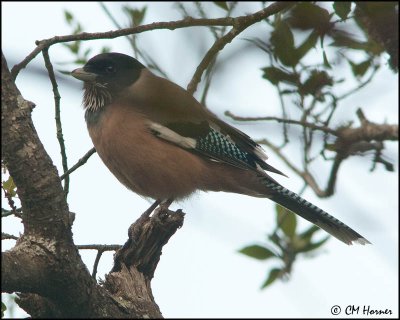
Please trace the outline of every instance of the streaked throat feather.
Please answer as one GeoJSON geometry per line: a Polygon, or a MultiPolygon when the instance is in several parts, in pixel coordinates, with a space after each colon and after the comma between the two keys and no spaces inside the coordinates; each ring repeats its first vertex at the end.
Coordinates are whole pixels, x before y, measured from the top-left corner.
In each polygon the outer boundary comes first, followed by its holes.
{"type": "Polygon", "coordinates": [[[93,112],[97,111],[104,107],[112,101],[112,96],[106,84],[94,83],[86,83],[83,98],[83,104],[84,108],[93,112]]]}

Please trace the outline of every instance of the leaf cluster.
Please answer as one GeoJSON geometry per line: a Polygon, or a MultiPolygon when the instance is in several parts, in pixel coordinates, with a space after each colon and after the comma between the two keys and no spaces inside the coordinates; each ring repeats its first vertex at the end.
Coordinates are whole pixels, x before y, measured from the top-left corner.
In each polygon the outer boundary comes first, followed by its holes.
{"type": "Polygon", "coordinates": [[[306,256],[312,256],[316,254],[318,250],[330,237],[326,237],[321,240],[314,240],[314,236],[320,229],[314,225],[302,232],[298,231],[297,224],[297,218],[295,214],[280,205],[276,205],[276,223],[277,227],[273,234],[268,236],[269,244],[253,244],[240,249],[239,252],[249,257],[262,261],[274,261],[279,265],[270,269],[266,278],[261,287],[263,289],[269,286],[279,279],[287,279],[292,270],[293,263],[299,255],[306,256]]]}

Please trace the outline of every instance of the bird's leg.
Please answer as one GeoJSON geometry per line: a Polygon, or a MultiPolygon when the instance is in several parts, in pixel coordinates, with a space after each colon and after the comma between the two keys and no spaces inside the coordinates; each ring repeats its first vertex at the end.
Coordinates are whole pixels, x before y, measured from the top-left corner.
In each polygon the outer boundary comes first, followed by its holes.
{"type": "Polygon", "coordinates": [[[144,212],[143,212],[139,219],[144,219],[148,218],[153,211],[160,205],[160,210],[163,211],[169,210],[168,209],[169,207],[173,201],[173,199],[169,199],[163,200],[158,199],[144,212]]]}
{"type": "Polygon", "coordinates": [[[174,200],[172,199],[165,199],[167,200],[163,200],[160,205],[160,210],[164,211],[168,210],[169,207],[174,200]]]}
{"type": "Polygon", "coordinates": [[[143,213],[141,216],[142,217],[149,217],[149,216],[154,210],[161,202],[162,201],[158,199],[144,212],[143,213]]]}

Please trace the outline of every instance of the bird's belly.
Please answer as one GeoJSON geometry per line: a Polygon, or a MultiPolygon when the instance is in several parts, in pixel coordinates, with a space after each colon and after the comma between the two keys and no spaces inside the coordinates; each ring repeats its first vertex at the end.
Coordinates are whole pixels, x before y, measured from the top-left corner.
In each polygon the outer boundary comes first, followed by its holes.
{"type": "Polygon", "coordinates": [[[154,136],[148,130],[142,123],[130,124],[129,129],[124,127],[123,123],[117,126],[111,126],[107,123],[100,126],[88,127],[90,135],[99,156],[111,172],[117,177],[120,182],[133,191],[143,196],[158,199],[180,199],[188,196],[199,188],[204,177],[205,166],[204,161],[187,151],[154,136]]]}

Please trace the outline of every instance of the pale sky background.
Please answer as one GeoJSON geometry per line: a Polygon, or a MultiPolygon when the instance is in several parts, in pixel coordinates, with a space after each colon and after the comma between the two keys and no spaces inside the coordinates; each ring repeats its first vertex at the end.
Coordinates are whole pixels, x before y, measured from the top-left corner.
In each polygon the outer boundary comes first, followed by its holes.
{"type": "MultiPolygon", "coordinates": [[[[343,310],[350,305],[393,311],[391,317],[398,318],[398,144],[386,142],[385,154],[394,163],[396,172],[386,172],[381,165],[373,173],[369,172],[372,156],[356,157],[346,161],[340,171],[335,195],[328,199],[319,199],[308,189],[304,197],[348,224],[372,242],[372,246],[347,246],[332,238],[313,259],[300,258],[296,261],[290,280],[286,282],[277,281],[265,291],[259,289],[270,269],[276,265],[271,261],[261,262],[236,253],[239,249],[247,245],[264,241],[274,226],[274,206],[271,201],[232,194],[218,193],[199,193],[184,202],[172,205],[172,209],[182,208],[187,214],[184,225],[163,249],[163,253],[152,283],[153,293],[164,317],[332,317],[331,308],[338,304],[343,310]]],[[[70,211],[77,213],[73,229],[75,244],[123,244],[126,240],[128,227],[150,204],[125,188],[115,179],[95,154],[86,164],[71,176],[69,200],[70,211]]],[[[64,21],[63,8],[71,11],[87,32],[109,31],[115,29],[96,3],[79,2],[75,3],[20,3],[2,2],[2,48],[10,67],[20,61],[35,48],[34,41],[72,32],[64,21]]],[[[237,114],[245,116],[278,115],[279,101],[270,84],[261,78],[261,68],[267,65],[265,54],[254,49],[227,62],[222,73],[215,76],[207,101],[208,107],[224,119],[223,112],[228,109],[237,114]]],[[[186,30],[163,30],[144,33],[139,37],[139,43],[164,69],[172,80],[185,88],[205,52],[212,44],[212,39],[203,28],[193,28],[186,30]]],[[[337,116],[337,121],[351,118],[358,125],[355,110],[361,106],[367,118],[376,122],[398,123],[398,76],[384,66],[376,77],[373,85],[346,100],[337,116]]],[[[37,103],[33,115],[34,124],[46,149],[61,173],[61,159],[55,133],[54,102],[49,79],[28,72],[29,67],[18,76],[17,84],[24,98],[37,103]]],[[[81,103],[81,82],[59,80],[64,136],[68,154],[68,160],[70,167],[92,147],[85,125],[81,103]]],[[[149,3],[145,23],[181,19],[170,3],[149,3]]],[[[277,127],[272,123],[233,124],[256,139],[265,136],[280,139],[281,131],[271,135],[277,127]]],[[[299,191],[303,182],[266,148],[270,163],[288,174],[290,178],[279,178],[280,182],[293,191],[299,191]]],[[[84,45],[93,49],[94,54],[104,45],[112,47],[113,51],[131,54],[131,50],[125,39],[89,41],[84,45]]],[[[51,47],[50,55],[56,69],[72,69],[71,65],[61,65],[72,58],[61,44],[51,47]]],[[[253,27],[229,44],[220,59],[244,45],[242,39],[257,34],[257,27],[253,27]]],[[[22,231],[22,225],[17,219],[5,218],[2,222],[2,231],[16,235],[22,231]]],[[[98,276],[103,278],[112,266],[112,253],[106,253],[100,262],[98,276]]],[[[299,156],[299,146],[294,138],[286,151],[293,160],[299,156]]],[[[240,3],[241,13],[258,11],[261,3],[240,3]]],[[[81,251],[82,257],[91,271],[96,251],[81,251]]],[[[125,26],[127,21],[117,8],[122,4],[115,2],[106,4],[125,26]]],[[[322,165],[313,172],[321,183],[328,169],[322,165]]],[[[223,15],[223,11],[215,8],[212,3],[204,6],[216,16],[223,15]]],[[[32,63],[44,71],[43,59],[40,54],[32,63]]],[[[335,77],[340,78],[345,69],[343,65],[335,70],[335,77]]],[[[15,241],[3,241],[3,250],[12,247],[15,241]]],[[[301,221],[300,228],[309,227],[307,222],[301,221]]],[[[16,311],[15,316],[24,316],[23,311],[16,311]]],[[[136,5],[140,9],[144,3],[139,1],[136,5]]],[[[58,74],[60,80],[66,78],[58,74]]]]}

